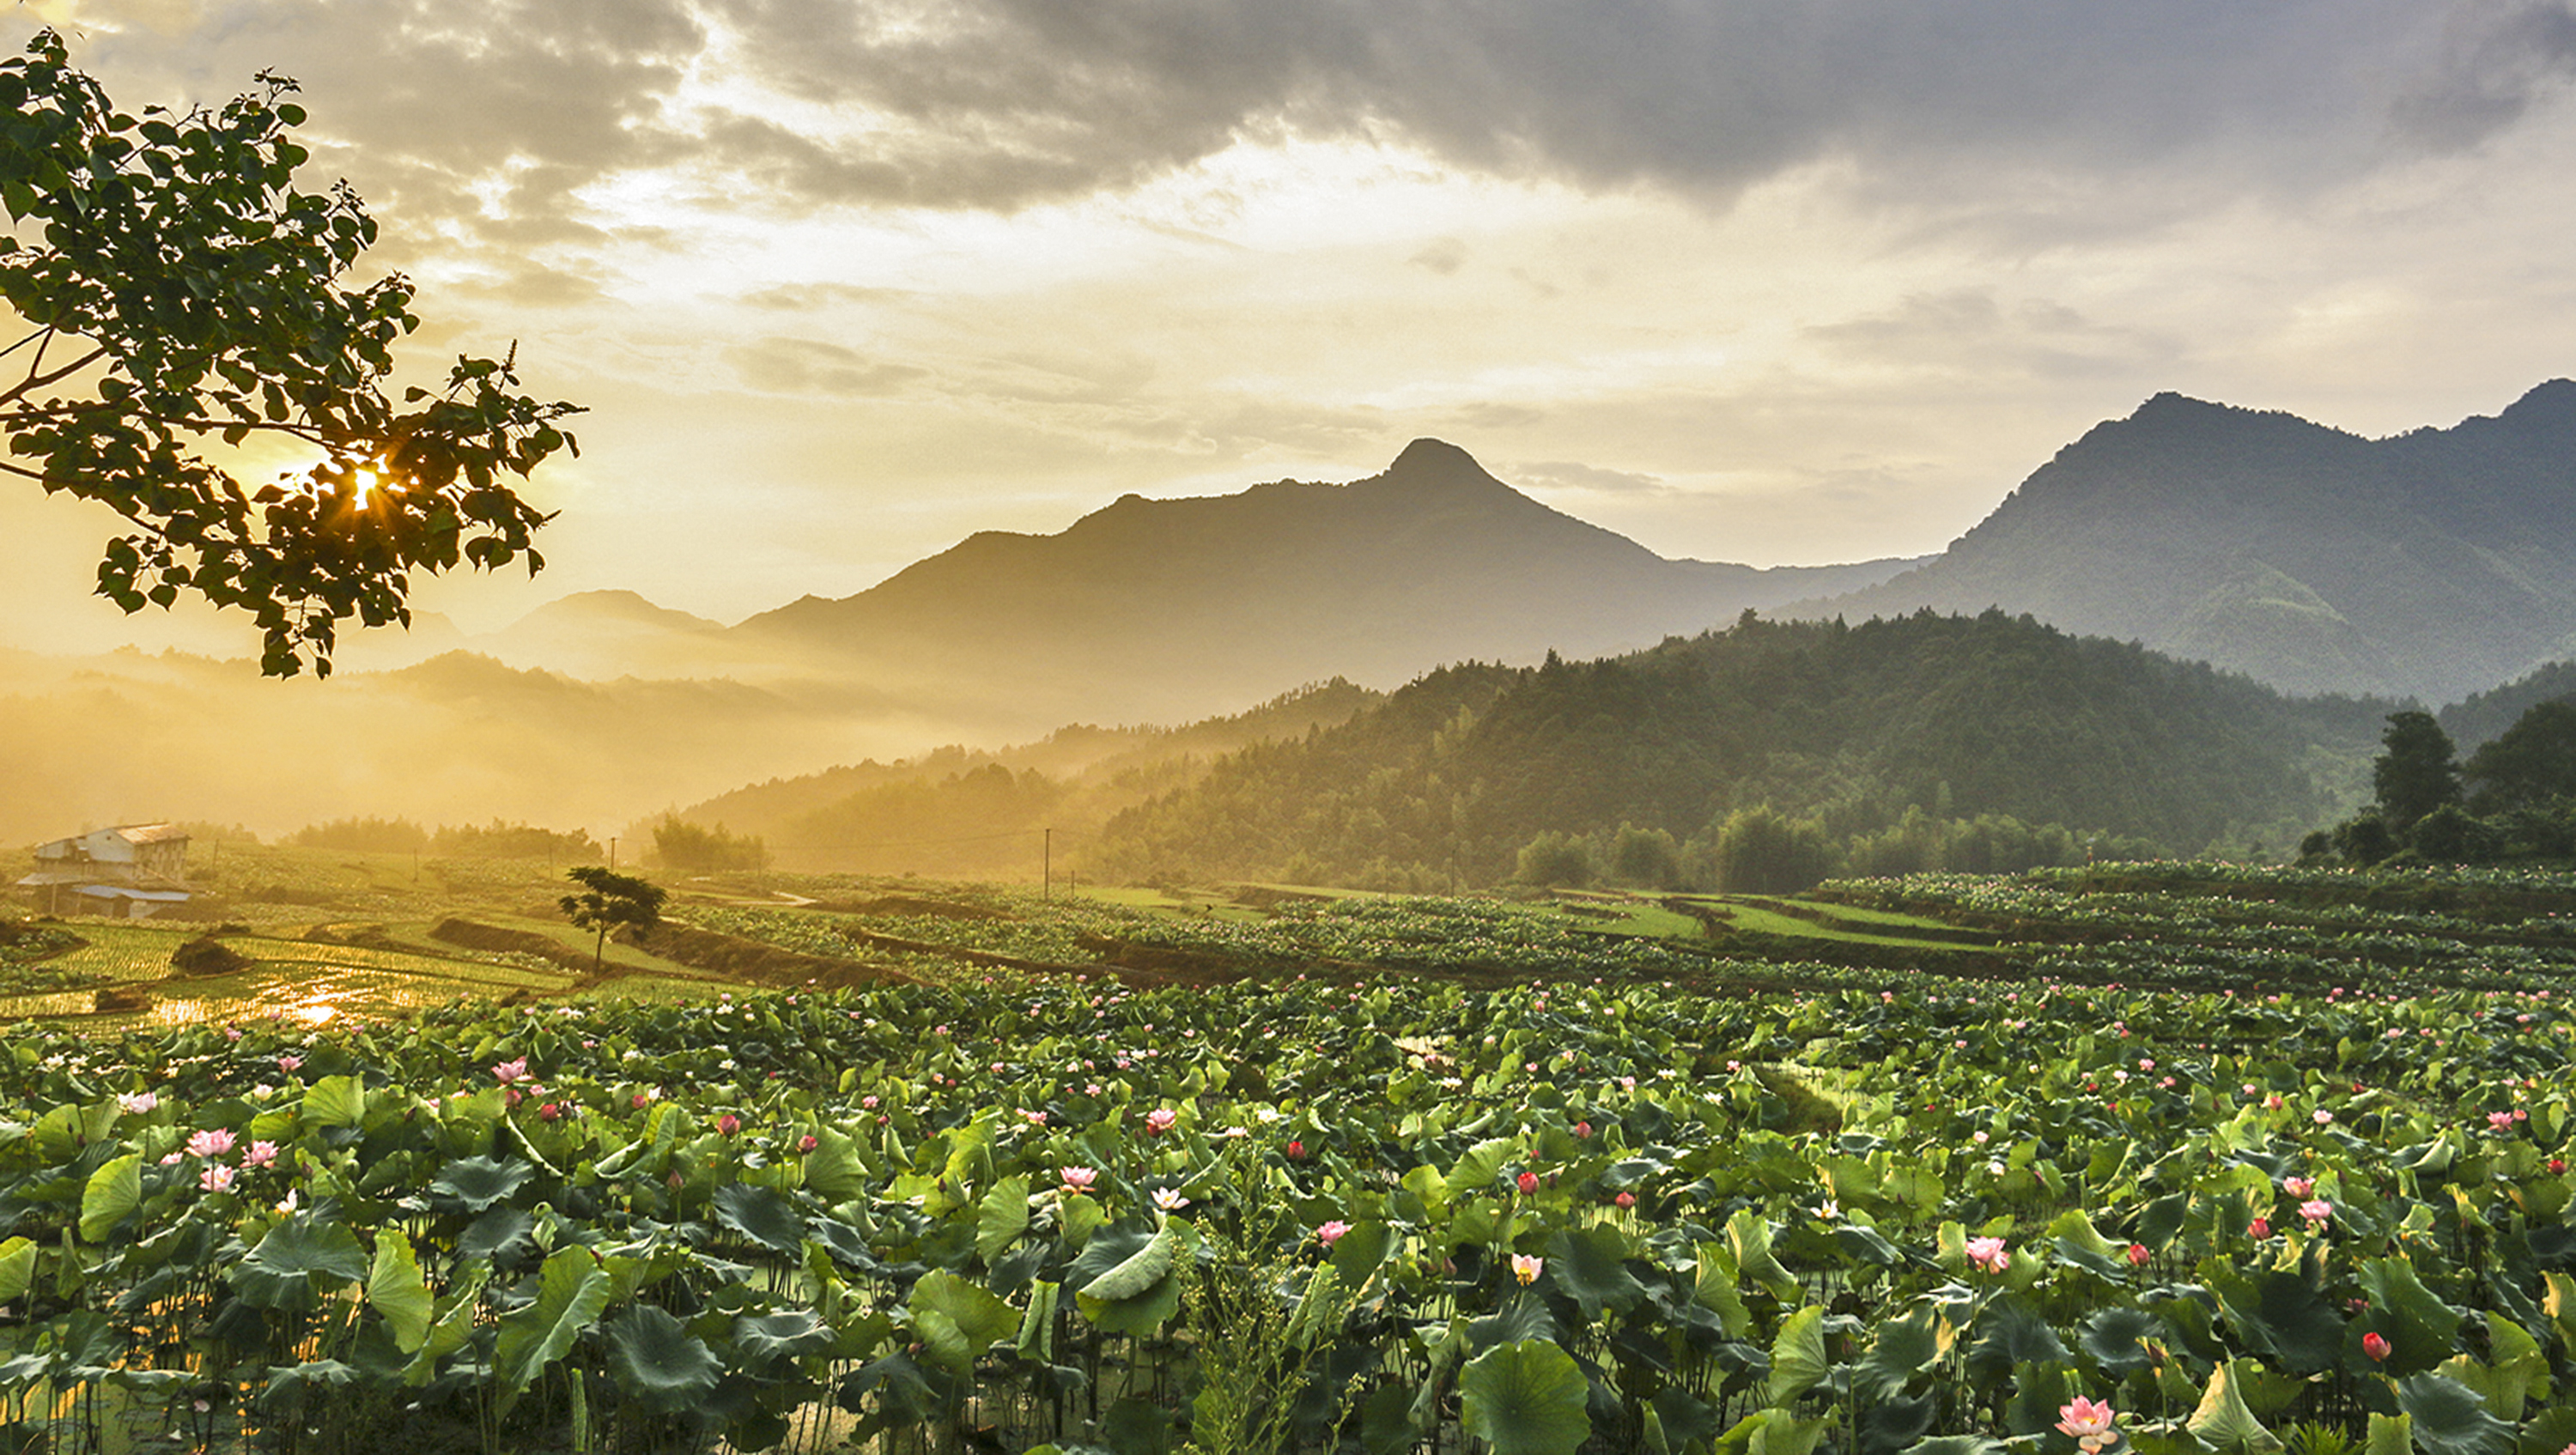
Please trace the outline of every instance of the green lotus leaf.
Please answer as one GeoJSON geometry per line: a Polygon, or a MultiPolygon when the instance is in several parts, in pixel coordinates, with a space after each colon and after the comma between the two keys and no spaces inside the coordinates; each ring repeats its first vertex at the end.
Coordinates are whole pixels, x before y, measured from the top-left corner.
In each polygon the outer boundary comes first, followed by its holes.
{"type": "Polygon", "coordinates": [[[356,1075],[325,1076],[311,1084],[305,1092],[300,1105],[299,1116],[305,1124],[317,1128],[360,1125],[364,1120],[366,1097],[364,1084],[356,1075]]]}
{"type": "Polygon", "coordinates": [[[988,1290],[944,1269],[934,1269],[917,1280],[907,1304],[912,1328],[930,1359],[963,1376],[991,1344],[1014,1332],[1021,1316],[1010,1304],[988,1290]]]}
{"type": "Polygon", "coordinates": [[[834,1346],[836,1332],[809,1309],[789,1309],[736,1318],[732,1332],[734,1347],[749,1363],[760,1364],[827,1351],[834,1346]]]}
{"type": "Polygon", "coordinates": [[[597,1254],[585,1246],[562,1247],[547,1258],[540,1272],[538,1296],[530,1303],[501,1316],[494,1350],[493,1371],[507,1407],[547,1369],[570,1351],[576,1339],[595,1324],[611,1293],[610,1282],[597,1254]]]}
{"type": "Polygon", "coordinates": [[[430,1184],[432,1197],[452,1202],[466,1212],[479,1213],[514,1196],[536,1172],[535,1166],[521,1159],[480,1156],[451,1161],[430,1184]]]}
{"type": "Polygon", "coordinates": [[[1820,1305],[1805,1305],[1784,1320],[1772,1346],[1772,1367],[1766,1395],[1769,1403],[1776,1407],[1787,1405],[1825,1379],[1831,1367],[1822,1326],[1826,1310],[1820,1305]]]}
{"type": "Polygon", "coordinates": [[[2293,1374],[2316,1374],[2334,1367],[2343,1354],[2346,1321],[2309,1279],[2297,1271],[2274,1269],[2251,1278],[2221,1277],[2211,1283],[2246,1347],[2293,1374]]]}
{"type": "Polygon", "coordinates": [[[1497,1345],[1474,1358],[1461,1370],[1462,1422],[1467,1433],[1490,1442],[1496,1455],[1570,1455],[1590,1436],[1589,1384],[1570,1356],[1553,1343],[1535,1339],[1497,1345]]]}
{"type": "Polygon", "coordinates": [[[631,1305],[604,1323],[609,1372],[620,1391],[648,1413],[668,1415],[693,1409],[713,1392],[724,1370],[723,1361],[701,1340],[664,1309],[648,1304],[631,1305]]]}
{"type": "Polygon", "coordinates": [[[2258,1421],[2248,1406],[2243,1391],[2245,1381],[2236,1361],[2217,1364],[2201,1401],[2185,1425],[2192,1434],[2223,1455],[2269,1455],[2285,1448],[2281,1440],[2258,1421]]]}
{"type": "Polygon", "coordinates": [[[2153,1357],[2146,1342],[2165,1337],[2164,1323],[2154,1313],[2132,1306],[2115,1304],[2095,1311],[2078,1329],[2078,1349],[2106,1374],[2118,1379],[2149,1366],[2153,1357]]]}
{"type": "Polygon", "coordinates": [[[1939,1315],[1929,1304],[1919,1303],[1902,1316],[1880,1324],[1868,1354],[1861,1359],[1853,1372],[1855,1387],[1868,1392],[1871,1402],[1885,1401],[1903,1392],[1913,1379],[1936,1363],[1941,1351],[1939,1315]]]}
{"type": "MultiPolygon", "coordinates": [[[[1080,1284],[1077,1291],[1081,1296],[1105,1302],[1114,1302],[1134,1297],[1146,1291],[1169,1275],[1179,1241],[1167,1223],[1120,1262],[1080,1284]]],[[[1074,1273],[1081,1272],[1081,1260],[1077,1260],[1074,1273]]]]}
{"type": "Polygon", "coordinates": [[[2395,1380],[2395,1398],[2401,1412],[2411,1421],[2413,1439],[2425,1455],[2511,1455],[2515,1445],[2513,1427],[2492,1414],[2477,1392],[2458,1381],[2438,1374],[2417,1374],[2395,1380]]]}
{"type": "Polygon", "coordinates": [[[792,1254],[801,1252],[806,1220],[791,1201],[775,1189],[739,1182],[718,1187],[709,1201],[718,1223],[773,1251],[792,1254]]]}
{"type": "Polygon", "coordinates": [[[385,1318],[397,1348],[404,1354],[417,1353],[427,1336],[433,1309],[433,1300],[410,1243],[401,1231],[388,1228],[377,1233],[372,1267],[367,1282],[367,1302],[385,1318]]]}
{"type": "Polygon", "coordinates": [[[229,1278],[246,1303],[258,1308],[304,1312],[319,1307],[321,1289],[355,1284],[370,1274],[370,1257],[350,1229],[340,1223],[319,1221],[312,1214],[298,1214],[271,1227],[259,1243],[231,1271],[229,1278]]]}
{"type": "Polygon", "coordinates": [[[976,1245],[978,1254],[988,1265],[1025,1231],[1029,1222],[1029,1178],[1022,1173],[999,1180],[979,1202],[976,1245]]]}
{"type": "Polygon", "coordinates": [[[1554,1342],[1560,1334],[1543,1301],[1530,1293],[1525,1292],[1515,1296],[1498,1312],[1468,1321],[1466,1332],[1469,1348],[1479,1353],[1500,1344],[1534,1340],[1554,1342]]]}
{"type": "Polygon", "coordinates": [[[2424,1286],[2409,1259],[2402,1257],[2364,1260],[2360,1271],[2362,1284],[2371,1305],[2369,1313],[2348,1327],[2344,1365],[2354,1371],[2374,1370],[2394,1377],[2431,1370],[2452,1355],[2463,1315],[2424,1286]],[[2360,1346],[2364,1333],[2376,1331],[2384,1335],[2392,1346],[2384,1363],[2366,1358],[2360,1346]]]}
{"type": "Polygon", "coordinates": [[[135,1211],[141,1200],[141,1153],[131,1153],[108,1161],[91,1174],[82,1192],[79,1225],[80,1238],[88,1242],[102,1242],[135,1211]]]}
{"type": "Polygon", "coordinates": [[[1545,1274],[1556,1287],[1575,1300],[1588,1319],[1598,1319],[1605,1308],[1626,1311],[1644,1300],[1647,1291],[1624,1265],[1630,1241],[1617,1229],[1603,1224],[1583,1229],[1560,1231],[1549,1242],[1545,1274]]]}

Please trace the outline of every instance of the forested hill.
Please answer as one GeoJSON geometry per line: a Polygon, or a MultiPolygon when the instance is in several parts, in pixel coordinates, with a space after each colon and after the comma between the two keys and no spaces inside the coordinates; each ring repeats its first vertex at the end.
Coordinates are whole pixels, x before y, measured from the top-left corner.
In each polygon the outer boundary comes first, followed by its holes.
{"type": "MultiPolygon", "coordinates": [[[[1312,878],[1403,887],[1499,882],[1578,839],[1599,872],[1686,882],[1722,880],[1726,833],[1782,838],[1807,867],[1861,872],[2081,855],[2085,835],[2109,835],[2185,853],[2220,843],[2284,845],[2357,794],[2388,702],[2291,699],[2240,677],[1991,611],[1975,618],[1921,615],[1859,624],[1755,621],[1621,658],[1520,669],[1468,664],[1428,674],[1342,726],[1232,754],[1197,783],[1116,817],[1094,855],[1101,871],[1138,877],[1312,878]]],[[[1579,866],[1523,877],[1582,878],[1579,866]]]]}
{"type": "Polygon", "coordinates": [[[2455,700],[2565,656],[2576,637],[2576,382],[2541,383],[2498,415],[2373,441],[2296,418],[2159,394],[2127,419],[2100,424],[2031,475],[2006,502],[1938,558],[1882,584],[1775,614],[1859,618],[1921,609],[2026,611],[2070,631],[2140,641],[2161,651],[2214,663],[2291,691],[2412,695],[2429,704],[2455,700]]]}

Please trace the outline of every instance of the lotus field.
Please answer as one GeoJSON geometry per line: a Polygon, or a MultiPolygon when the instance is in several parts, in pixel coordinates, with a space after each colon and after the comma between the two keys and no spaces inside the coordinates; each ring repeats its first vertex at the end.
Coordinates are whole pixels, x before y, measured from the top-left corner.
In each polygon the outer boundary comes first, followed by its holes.
{"type": "Polygon", "coordinates": [[[105,1452],[157,1441],[222,1448],[753,1449],[1365,1450],[1895,1452],[2339,1449],[2556,1452],[2576,1438],[2576,1230],[2568,1223],[2569,1017],[2548,993],[2288,999],[1934,983],[1798,996],[1708,997],[1642,981],[1484,988],[1396,979],[1149,991],[1072,978],[671,1004],[451,1008],[322,1032],[281,1020],[102,1039],[22,1027],[7,1062],[0,1174],[0,1381],[13,1449],[105,1452]]]}

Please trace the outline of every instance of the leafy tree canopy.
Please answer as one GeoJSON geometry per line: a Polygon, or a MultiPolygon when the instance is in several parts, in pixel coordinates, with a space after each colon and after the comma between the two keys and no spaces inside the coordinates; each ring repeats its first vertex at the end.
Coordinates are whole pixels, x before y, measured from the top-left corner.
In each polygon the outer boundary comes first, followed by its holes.
{"type": "Polygon", "coordinates": [[[614,929],[631,926],[641,934],[656,926],[669,892],[638,877],[622,875],[601,866],[578,866],[567,870],[567,878],[583,886],[583,892],[562,896],[558,905],[575,927],[596,932],[594,970],[604,958],[604,940],[614,929]]]}
{"type": "Polygon", "coordinates": [[[2383,753],[2374,763],[2373,778],[2376,802],[2389,827],[2401,835],[2421,818],[2446,805],[2457,804],[2461,797],[2461,781],[2452,741],[2431,714],[2416,709],[2389,714],[2382,737],[2383,753]]]}
{"type": "Polygon", "coordinates": [[[530,540],[547,519],[506,484],[575,442],[556,423],[576,408],[518,395],[513,359],[458,358],[442,392],[406,388],[399,406],[385,394],[395,340],[417,327],[411,284],[398,274],[352,290],[339,281],[376,237],[376,226],[346,182],[318,195],[295,190],[292,173],[309,155],[289,133],[305,119],[290,80],[262,73],[258,89],[213,111],[121,113],[47,30],[0,67],[0,199],[12,226],[0,240],[0,294],[25,330],[0,349],[2,471],[113,508],[135,528],[106,546],[97,590],[130,613],[189,593],[250,612],[262,630],[264,673],[329,672],[337,623],[408,624],[409,573],[541,561],[530,540]],[[291,445],[311,462],[252,488],[217,458],[258,439],[291,445]]]}

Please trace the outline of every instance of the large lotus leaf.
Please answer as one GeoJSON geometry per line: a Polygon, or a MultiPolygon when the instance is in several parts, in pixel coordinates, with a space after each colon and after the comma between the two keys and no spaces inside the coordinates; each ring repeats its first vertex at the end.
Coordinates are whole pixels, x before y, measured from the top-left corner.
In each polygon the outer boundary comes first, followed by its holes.
{"type": "Polygon", "coordinates": [[[1919,1440],[1904,1449],[1900,1455],[2002,1455],[2009,1447],[1999,1440],[1977,1435],[1945,1435],[1919,1440]]]}
{"type": "Polygon", "coordinates": [[[2408,1416],[2373,1413],[2368,1418],[2364,1455],[2413,1455],[2412,1422],[2408,1416]]]}
{"type": "Polygon", "coordinates": [[[1837,1225],[1833,1231],[1834,1241],[1846,1255],[1859,1263],[1880,1268],[1893,1268],[1904,1262],[1904,1252],[1873,1228],[1850,1223],[1837,1225]]]}
{"type": "Polygon", "coordinates": [[[270,1370],[267,1385],[254,1400],[255,1409],[273,1421],[291,1425],[304,1414],[316,1394],[326,1395],[347,1388],[357,1381],[361,1372],[343,1361],[324,1359],[270,1370]]]}
{"type": "Polygon", "coordinates": [[[298,1311],[315,1309],[320,1303],[317,1280],[333,1288],[366,1279],[370,1271],[370,1257],[350,1229],[336,1222],[323,1222],[308,1214],[299,1214],[273,1226],[257,1245],[231,1270],[230,1279],[244,1301],[257,1308],[298,1311]]]}
{"type": "Polygon", "coordinates": [[[426,1339],[433,1310],[433,1300],[410,1243],[402,1232],[388,1228],[377,1233],[373,1263],[367,1282],[367,1300],[386,1320],[397,1348],[406,1355],[417,1352],[426,1339]]]}
{"type": "Polygon", "coordinates": [[[2576,1442],[2576,1406],[2563,1405],[2537,1413],[2523,1429],[2518,1446],[2518,1455],[2557,1455],[2568,1445],[2576,1442]]]}
{"type": "Polygon", "coordinates": [[[1559,1332],[1543,1301],[1524,1292],[1493,1314],[1471,1320],[1466,1330],[1469,1349],[1481,1352],[1496,1345],[1534,1339],[1554,1342],[1559,1332]]]}
{"type": "Polygon", "coordinates": [[[1030,1286],[1029,1305],[1022,1318],[1014,1346],[1022,1357],[1041,1364],[1052,1364],[1054,1357],[1055,1316],[1061,1299],[1061,1285],[1057,1282],[1038,1280],[1030,1286]]]}
{"type": "Polygon", "coordinates": [[[1995,1299],[1975,1316],[1967,1362],[1982,1389],[2017,1364],[2062,1362],[2070,1355],[2046,1319],[2019,1296],[2008,1294],[1995,1299]]]}
{"type": "Polygon", "coordinates": [[[1385,1222],[1372,1219],[1357,1223],[1332,1245],[1328,1261],[1345,1290],[1358,1290],[1382,1266],[1396,1239],[1385,1222]]]}
{"type": "Polygon", "coordinates": [[[817,1146],[804,1158],[803,1170],[805,1188],[834,1203],[858,1196],[868,1189],[869,1168],[856,1140],[833,1126],[823,1125],[815,1131],[817,1146]]]}
{"type": "Polygon", "coordinates": [[[2152,1312],[2132,1306],[2115,1304],[2096,1311],[2078,1328],[2078,1347],[2102,1372],[2117,1379],[2148,1366],[2153,1358],[2146,1342],[2164,1337],[2164,1323],[2152,1312]]]}
{"type": "Polygon", "coordinates": [[[1494,1346],[1468,1363],[1461,1372],[1462,1418],[1466,1433],[1489,1441],[1496,1455],[1571,1455],[1592,1433],[1588,1414],[1589,1384],[1570,1356],[1554,1344],[1536,1339],[1494,1346]]]}
{"type": "MultiPolygon", "coordinates": [[[[1090,1236],[1081,1253],[1067,1267],[1063,1281],[1067,1287],[1079,1290],[1134,1256],[1153,1243],[1159,1233],[1132,1226],[1101,1227],[1090,1236]]],[[[1067,1210],[1090,1204],[1096,1206],[1096,1199],[1074,1199],[1067,1210]]]]}
{"type": "Polygon", "coordinates": [[[478,1156],[451,1161],[432,1181],[430,1191],[434,1199],[453,1204],[463,1211],[479,1213],[514,1196],[536,1172],[535,1166],[521,1159],[478,1156]]]}
{"type": "Polygon", "coordinates": [[[1445,1176],[1444,1186],[1452,1197],[1485,1191],[1494,1183],[1503,1167],[1521,1153],[1521,1144],[1514,1138],[1496,1138],[1477,1143],[1466,1152],[1445,1176]]]}
{"type": "Polygon", "coordinates": [[[800,1252],[805,1232],[805,1220],[796,1207],[777,1190],[748,1183],[731,1183],[717,1189],[710,1200],[717,1222],[774,1251],[791,1254],[800,1252]]]}
{"type": "Polygon", "coordinates": [[[549,1366],[566,1356],[579,1336],[595,1325],[611,1293],[611,1281],[593,1250],[579,1245],[560,1248],[547,1259],[540,1272],[538,1297],[530,1303],[501,1317],[494,1352],[494,1375],[501,1387],[505,1406],[515,1401],[549,1366]]]}
{"type": "Polygon", "coordinates": [[[1630,1242],[1615,1226],[1597,1225],[1588,1228],[1558,1232],[1549,1242],[1546,1274],[1555,1285],[1581,1307],[1587,1319],[1598,1319],[1605,1308],[1626,1311],[1644,1300],[1647,1291],[1624,1265],[1630,1242]]]}
{"type": "Polygon", "coordinates": [[[25,1293],[33,1279],[37,1249],[33,1241],[25,1236],[14,1236],[0,1243],[0,1304],[12,1303],[25,1293]]]}
{"type": "Polygon", "coordinates": [[[1812,1455],[1832,1419],[1831,1414],[1802,1420],[1787,1410],[1774,1408],[1752,1412],[1715,1441],[1715,1449],[1733,1455],[1812,1455]]]}
{"type": "Polygon", "coordinates": [[[1724,1231],[1742,1283],[1768,1291],[1784,1302],[1799,1296],[1800,1285],[1777,1260],[1771,1250],[1772,1239],[1770,1226],[1757,1209],[1744,1208],[1729,1219],[1724,1231]]]}
{"type": "MultiPolygon", "coordinates": [[[[1106,1302],[1116,1302],[1142,1294],[1166,1277],[1172,1267],[1179,1240],[1167,1223],[1123,1260],[1077,1286],[1078,1294],[1106,1302]]],[[[1077,1260],[1075,1272],[1079,1274],[1081,1260],[1077,1260]]]]}
{"type": "Polygon", "coordinates": [[[112,1231],[135,1211],[141,1200],[141,1153],[130,1153],[107,1162],[90,1175],[82,1194],[79,1224],[80,1237],[87,1242],[104,1242],[112,1231]]]}
{"type": "Polygon", "coordinates": [[[1076,1303],[1084,1317],[1102,1331],[1143,1337],[1154,1333],[1177,1312],[1182,1298],[1178,1274],[1168,1273],[1139,1293],[1123,1299],[1107,1300],[1086,1292],[1077,1292],[1076,1303]]]}
{"type": "Polygon", "coordinates": [[[515,1272],[538,1251],[533,1236],[535,1220],[529,1210],[513,1207],[495,1207],[478,1216],[458,1239],[455,1259],[458,1267],[488,1265],[505,1272],[515,1272]]]}
{"type": "Polygon", "coordinates": [[[907,1305],[913,1330],[929,1358],[962,1376],[969,1372],[975,1359],[996,1341],[1010,1335],[1020,1323],[1020,1315],[1010,1304],[986,1289],[942,1268],[929,1272],[916,1282],[907,1305]]]}
{"type": "Polygon", "coordinates": [[[2552,1383],[2547,1358],[2536,1341],[2522,1327],[2499,1313],[2484,1316],[2489,1338],[2489,1362],[2481,1363],[2467,1355],[2456,1355],[2438,1368],[2438,1373],[2458,1380],[2478,1393],[2492,1412],[2509,1423],[2521,1421],[2526,1401],[2535,1396],[2546,1399],[2552,1383]]]}
{"type": "Polygon", "coordinates": [[[1029,1223],[1029,1178],[1023,1174],[1015,1174],[996,1183],[979,1202],[976,1251],[988,1265],[1026,1230],[1029,1223]]]}
{"type": "Polygon", "coordinates": [[[1738,1339],[1746,1338],[1752,1329],[1751,1315],[1743,1301],[1733,1251],[1726,1245],[1712,1242],[1699,1244],[1693,1301],[1715,1314],[1728,1337],[1738,1339]]]}
{"type": "Polygon", "coordinates": [[[1806,1305],[1784,1320],[1771,1349],[1772,1367],[1767,1392],[1768,1402],[1774,1406],[1786,1406],[1825,1379],[1831,1367],[1822,1327],[1825,1311],[1821,1305],[1806,1305]]]}
{"type": "Polygon", "coordinates": [[[2059,1420],[2059,1412],[2079,1391],[2068,1366],[2057,1364],[2020,1365],[2014,1372],[2013,1390],[2004,1410],[2004,1428],[2013,1435],[2041,1435],[2054,1429],[2059,1420]]]}
{"type": "Polygon", "coordinates": [[[2414,1441],[2428,1455],[2510,1455],[2514,1448],[2514,1428],[2491,1414],[2476,1392],[2458,1381],[2436,1374],[2418,1374],[2396,1380],[2395,1395],[2400,1411],[2412,1421],[2414,1441]]]}
{"type": "Polygon", "coordinates": [[[2258,1421],[2244,1399],[2242,1378],[2233,1361],[2217,1365],[2195,1412],[2186,1421],[2186,1429],[2222,1455],[2267,1455],[2285,1448],[2282,1441],[2258,1421]]]}
{"type": "Polygon", "coordinates": [[[835,1342],[834,1330],[808,1309],[791,1309],[736,1318],[732,1333],[735,1348],[749,1364],[765,1365],[777,1360],[830,1351],[835,1342]]]}
{"type": "Polygon", "coordinates": [[[1941,1402],[1936,1394],[1928,1393],[1916,1396],[1874,1400],[1864,1405],[1855,1426],[1856,1446],[1861,1455],[1895,1455],[1920,1441],[1935,1425],[1941,1402]]]}
{"type": "Polygon", "coordinates": [[[299,1111],[300,1119],[307,1125],[317,1128],[360,1125],[365,1115],[366,1096],[363,1082],[354,1075],[335,1075],[321,1078],[310,1086],[304,1094],[299,1111]]]}
{"type": "Polygon", "coordinates": [[[1915,1377],[1932,1366],[1943,1352],[1939,1316],[1929,1304],[1919,1303],[1902,1317],[1881,1323],[1869,1352],[1860,1360],[1854,1372],[1854,1384],[1872,1404],[1902,1393],[1915,1377]]]}
{"type": "Polygon", "coordinates": [[[1652,1398],[1650,1405],[1669,1446],[1685,1448],[1693,1447],[1714,1439],[1718,1432],[1718,1410],[1678,1385],[1668,1384],[1652,1398]]]}
{"type": "Polygon", "coordinates": [[[669,1313],[653,1305],[635,1303],[604,1323],[609,1371],[621,1392],[650,1414],[675,1414],[695,1407],[713,1391],[723,1372],[723,1363],[706,1344],[669,1313]]]}
{"type": "Polygon", "coordinates": [[[58,1389],[69,1383],[99,1381],[127,1362],[126,1337],[114,1323],[94,1310],[78,1309],[51,1323],[55,1346],[50,1359],[49,1377],[58,1389]]]}
{"type": "Polygon", "coordinates": [[[2378,1371],[2393,1376],[2430,1371],[2452,1355],[2463,1314],[2421,1284],[2410,1261],[2402,1257],[2366,1260],[2361,1267],[2361,1280],[2371,1306],[2369,1314],[2348,1327],[2345,1366],[2355,1372],[2372,1370],[2376,1364],[2361,1353],[2364,1332],[2379,1332],[2391,1343],[2390,1354],[2378,1371]]]}
{"type": "Polygon", "coordinates": [[[2308,1279],[2297,1271],[2274,1269],[2250,1278],[2219,1277],[2211,1284],[2245,1345],[2281,1368],[2302,1376],[2333,1368],[2341,1356],[2345,1337],[2345,1320],[2308,1279]]]}

